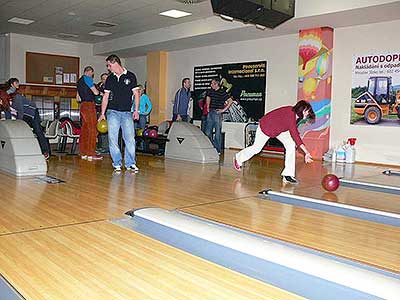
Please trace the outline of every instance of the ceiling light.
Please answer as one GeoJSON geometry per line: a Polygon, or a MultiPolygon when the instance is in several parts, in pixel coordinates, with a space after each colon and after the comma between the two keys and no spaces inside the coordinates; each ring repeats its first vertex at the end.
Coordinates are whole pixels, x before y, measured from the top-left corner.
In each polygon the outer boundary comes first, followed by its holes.
{"type": "Polygon", "coordinates": [[[80,36],[76,34],[64,33],[58,33],[56,36],[60,38],[76,38],[80,36]]]}
{"type": "Polygon", "coordinates": [[[159,13],[161,15],[170,17],[175,18],[179,18],[192,15],[192,13],[190,13],[173,9],[174,10],[170,10],[159,13]]]}
{"type": "Polygon", "coordinates": [[[233,17],[228,16],[226,15],[220,14],[220,17],[225,20],[229,21],[233,21],[234,20],[233,17]]]}
{"type": "Polygon", "coordinates": [[[90,32],[89,34],[99,36],[105,36],[110,35],[113,33],[101,31],[92,31],[94,32],[90,32]]]}
{"type": "Polygon", "coordinates": [[[261,25],[257,24],[255,25],[257,29],[264,30],[266,29],[266,26],[261,25]]]}
{"type": "Polygon", "coordinates": [[[178,2],[183,3],[187,5],[199,4],[200,3],[205,1],[207,0],[177,0],[178,2]]]}
{"type": "Polygon", "coordinates": [[[76,16],[76,13],[72,11],[67,13],[69,14],[67,15],[72,16],[76,16]]]}
{"type": "Polygon", "coordinates": [[[19,24],[28,25],[36,21],[33,20],[25,19],[14,17],[10,19],[9,18],[8,22],[15,23],[19,24]]]}
{"type": "Polygon", "coordinates": [[[102,21],[98,21],[90,25],[97,27],[105,27],[105,28],[109,27],[113,27],[119,25],[114,23],[102,21]]]}

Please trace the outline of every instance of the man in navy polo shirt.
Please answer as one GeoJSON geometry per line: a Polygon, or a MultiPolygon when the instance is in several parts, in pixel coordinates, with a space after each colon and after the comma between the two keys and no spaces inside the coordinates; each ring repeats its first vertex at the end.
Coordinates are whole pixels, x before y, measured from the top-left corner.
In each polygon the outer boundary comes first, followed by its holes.
{"type": "Polygon", "coordinates": [[[134,121],[139,119],[140,92],[135,74],[122,67],[120,59],[117,55],[113,54],[106,58],[107,65],[107,69],[111,72],[106,81],[105,85],[100,117],[98,121],[105,119],[105,113],[107,109],[108,134],[109,140],[109,148],[113,163],[114,171],[121,171],[122,163],[122,158],[120,149],[118,143],[118,139],[119,129],[122,128],[122,134],[125,145],[125,153],[124,158],[125,168],[131,171],[138,172],[139,170],[136,165],[135,146],[135,136],[134,121]],[[135,110],[131,113],[133,95],[135,98],[135,110]],[[109,101],[110,92],[113,94],[112,100],[109,101]]]}
{"type": "Polygon", "coordinates": [[[205,130],[207,135],[219,154],[221,153],[222,141],[221,142],[222,136],[222,114],[232,105],[233,101],[230,95],[223,90],[220,86],[220,83],[218,79],[213,79],[211,82],[211,90],[207,92],[206,101],[206,108],[208,111],[206,126],[205,130]]]}

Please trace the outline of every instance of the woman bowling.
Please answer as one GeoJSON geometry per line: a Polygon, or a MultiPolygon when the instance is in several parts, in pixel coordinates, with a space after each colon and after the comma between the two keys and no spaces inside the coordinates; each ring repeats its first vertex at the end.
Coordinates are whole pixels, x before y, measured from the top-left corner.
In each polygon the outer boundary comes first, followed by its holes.
{"type": "Polygon", "coordinates": [[[240,171],[243,163],[261,151],[269,138],[276,138],[281,141],[285,148],[285,167],[281,174],[285,183],[297,184],[298,182],[295,176],[295,160],[296,148],[299,147],[305,154],[304,162],[309,163],[313,162],[311,155],[304,145],[297,128],[297,123],[303,119],[308,119],[313,123],[315,120],[315,114],[311,106],[308,102],[302,100],[293,106],[284,106],[271,111],[261,118],[256,133],[254,144],[237,153],[234,157],[234,166],[237,171],[240,171]]]}

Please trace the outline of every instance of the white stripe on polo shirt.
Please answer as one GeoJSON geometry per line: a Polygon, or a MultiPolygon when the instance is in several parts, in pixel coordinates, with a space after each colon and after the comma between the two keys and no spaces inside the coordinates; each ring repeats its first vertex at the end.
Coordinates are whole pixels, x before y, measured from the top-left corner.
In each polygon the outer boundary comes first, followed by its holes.
{"type": "Polygon", "coordinates": [[[123,68],[124,71],[120,74],[119,75],[114,72],[113,73],[117,78],[118,82],[119,80],[122,75],[126,75],[127,73],[127,69],[125,68],[123,68]]]}

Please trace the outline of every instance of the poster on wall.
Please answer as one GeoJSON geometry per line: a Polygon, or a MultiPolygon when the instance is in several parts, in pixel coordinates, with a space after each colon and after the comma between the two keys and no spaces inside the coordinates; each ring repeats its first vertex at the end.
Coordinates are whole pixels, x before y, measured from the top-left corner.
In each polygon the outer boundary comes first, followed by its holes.
{"type": "Polygon", "coordinates": [[[400,126],[400,52],[395,53],[380,53],[365,55],[353,55],[352,76],[351,105],[351,118],[350,123],[354,125],[389,126],[400,126]]]}
{"type": "Polygon", "coordinates": [[[200,120],[202,115],[202,111],[200,106],[201,100],[204,100],[208,90],[210,90],[210,84],[212,79],[217,78],[221,83],[221,87],[228,93],[229,93],[234,101],[233,105],[223,114],[223,121],[230,122],[239,122],[258,121],[264,115],[265,107],[266,76],[267,70],[267,61],[250,62],[225,64],[216,65],[198,66],[194,68],[194,98],[193,119],[200,120]]]}
{"type": "Polygon", "coordinates": [[[308,120],[302,120],[298,125],[300,135],[314,158],[321,159],[324,153],[329,150],[330,128],[331,104],[332,78],[333,44],[333,29],[328,27],[318,27],[299,31],[299,35],[298,56],[299,54],[298,67],[298,78],[297,101],[306,100],[311,104],[316,117],[315,122],[308,122],[308,120]]]}

